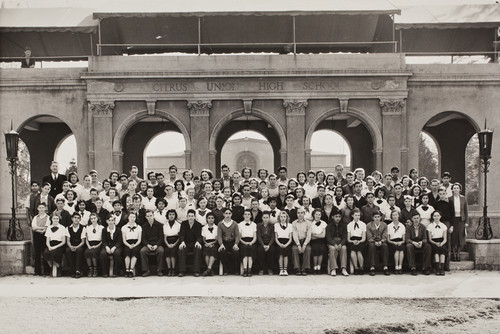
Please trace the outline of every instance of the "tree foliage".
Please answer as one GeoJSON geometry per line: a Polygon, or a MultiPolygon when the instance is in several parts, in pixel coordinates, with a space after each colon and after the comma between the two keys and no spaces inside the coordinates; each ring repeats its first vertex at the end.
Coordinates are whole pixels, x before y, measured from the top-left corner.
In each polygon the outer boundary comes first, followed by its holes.
{"type": "Polygon", "coordinates": [[[438,171],[438,155],[437,150],[431,150],[430,146],[431,142],[426,141],[422,133],[420,134],[419,151],[419,174],[425,176],[430,180],[435,178],[439,178],[438,171]]]}

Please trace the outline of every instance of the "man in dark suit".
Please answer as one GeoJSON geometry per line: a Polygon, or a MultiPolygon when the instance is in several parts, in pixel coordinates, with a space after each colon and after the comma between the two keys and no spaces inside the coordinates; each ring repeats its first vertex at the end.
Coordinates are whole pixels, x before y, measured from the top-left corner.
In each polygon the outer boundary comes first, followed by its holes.
{"type": "Polygon", "coordinates": [[[58,194],[62,192],[62,187],[63,183],[67,180],[66,176],[62,174],[59,174],[58,169],[58,162],[54,161],[53,160],[50,167],[51,171],[51,174],[43,177],[42,182],[42,184],[47,182],[51,185],[51,189],[49,193],[54,199],[58,194]]]}
{"type": "Polygon", "coordinates": [[[423,255],[422,262],[422,267],[424,275],[429,275],[431,270],[431,254],[432,252],[430,244],[427,241],[427,233],[426,229],[424,225],[419,222],[421,218],[419,213],[415,212],[412,217],[412,224],[406,228],[406,244],[408,256],[408,260],[412,276],[413,275],[417,275],[416,268],[415,253],[419,253],[423,255]]]}

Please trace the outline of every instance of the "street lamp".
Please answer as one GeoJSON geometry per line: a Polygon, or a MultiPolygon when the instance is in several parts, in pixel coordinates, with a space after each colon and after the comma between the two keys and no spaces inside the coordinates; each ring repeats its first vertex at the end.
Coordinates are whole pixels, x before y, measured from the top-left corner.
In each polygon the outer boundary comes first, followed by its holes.
{"type": "Polygon", "coordinates": [[[478,227],[475,233],[476,239],[488,240],[492,238],[492,231],[490,223],[490,218],[488,218],[487,209],[487,176],[488,170],[490,163],[492,146],[493,130],[487,129],[486,126],[486,120],[485,122],[485,129],[484,129],[478,133],[479,145],[479,152],[482,168],[484,175],[484,196],[483,217],[481,217],[479,222],[478,227]]]}
{"type": "Polygon", "coordinates": [[[7,155],[7,161],[9,161],[9,167],[11,175],[12,187],[12,216],[9,222],[9,226],[7,234],[7,239],[11,241],[15,241],[22,240],[24,236],[21,228],[19,222],[16,217],[16,210],[15,181],[18,158],[18,146],[19,134],[12,129],[12,123],[11,126],[11,131],[5,134],[5,139],[7,155]]]}

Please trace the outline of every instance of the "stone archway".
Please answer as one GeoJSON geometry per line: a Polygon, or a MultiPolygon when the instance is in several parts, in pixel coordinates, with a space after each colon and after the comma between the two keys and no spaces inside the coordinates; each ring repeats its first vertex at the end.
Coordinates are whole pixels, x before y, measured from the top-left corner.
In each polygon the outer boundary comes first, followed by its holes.
{"type": "MultiPolygon", "coordinates": [[[[178,131],[183,135],[185,142],[185,169],[191,169],[191,140],[189,132],[185,126],[178,118],[163,110],[156,109],[154,115],[150,115],[147,110],[142,110],[138,111],[124,120],[117,129],[113,139],[113,168],[117,170],[123,170],[123,147],[126,135],[133,126],[139,122],[149,117],[159,117],[172,123],[176,127],[172,127],[173,130],[178,131]]],[[[140,153],[140,158],[142,162],[143,155],[140,153]]],[[[156,133],[150,133],[152,138],[156,133]]],[[[143,170],[140,167],[139,170],[143,170]]]]}
{"type": "MultiPolygon", "coordinates": [[[[361,122],[368,132],[371,138],[372,144],[372,158],[371,169],[382,171],[383,166],[382,161],[383,144],[381,131],[375,121],[365,112],[355,108],[350,107],[347,113],[342,113],[342,115],[352,116],[361,122]]],[[[311,140],[313,133],[317,130],[321,123],[331,117],[341,115],[340,108],[334,108],[324,112],[313,121],[307,130],[305,143],[306,151],[306,155],[305,159],[306,163],[306,170],[310,169],[311,165],[311,140]]],[[[351,157],[353,164],[354,169],[355,167],[356,161],[351,157]]],[[[353,147],[352,152],[356,151],[353,147]]]]}

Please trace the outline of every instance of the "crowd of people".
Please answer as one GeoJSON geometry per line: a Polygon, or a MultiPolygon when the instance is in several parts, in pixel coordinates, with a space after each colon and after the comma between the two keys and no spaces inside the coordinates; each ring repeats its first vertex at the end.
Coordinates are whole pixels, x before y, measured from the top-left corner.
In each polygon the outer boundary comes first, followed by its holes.
{"type": "Polygon", "coordinates": [[[178,174],[177,166],[170,166],[168,175],[151,171],[141,180],[137,166],[132,166],[128,174],[111,171],[106,179],[100,179],[97,171],[93,170],[81,179],[74,170],[67,175],[59,174],[58,162],[52,162],[50,175],[45,176],[41,183],[32,180],[30,194],[26,204],[33,235],[35,275],[61,276],[63,263],[70,268],[71,276],[78,278],[85,274],[91,277],[150,275],[153,268],[158,276],[185,276],[189,269],[194,276],[212,276],[217,270],[222,275],[239,274],[245,277],[255,275],[306,275],[311,274],[350,275],[402,274],[404,265],[413,276],[419,273],[443,275],[451,260],[460,261],[460,251],[465,242],[465,228],[468,223],[467,203],[459,183],[452,183],[450,172],[443,173],[442,178],[429,180],[415,169],[400,177],[398,167],[393,167],[387,175],[375,170],[369,177],[361,167],[345,174],[342,164],[336,165],[334,173],[326,173],[322,170],[297,173],[296,177],[290,177],[285,166],[278,167],[277,175],[261,168],[255,173],[249,168],[231,172],[227,165],[221,166],[221,178],[215,178],[211,170],[203,169],[198,177],[190,169],[178,174]],[[156,258],[156,265],[149,265],[152,257],[156,258]]]}

